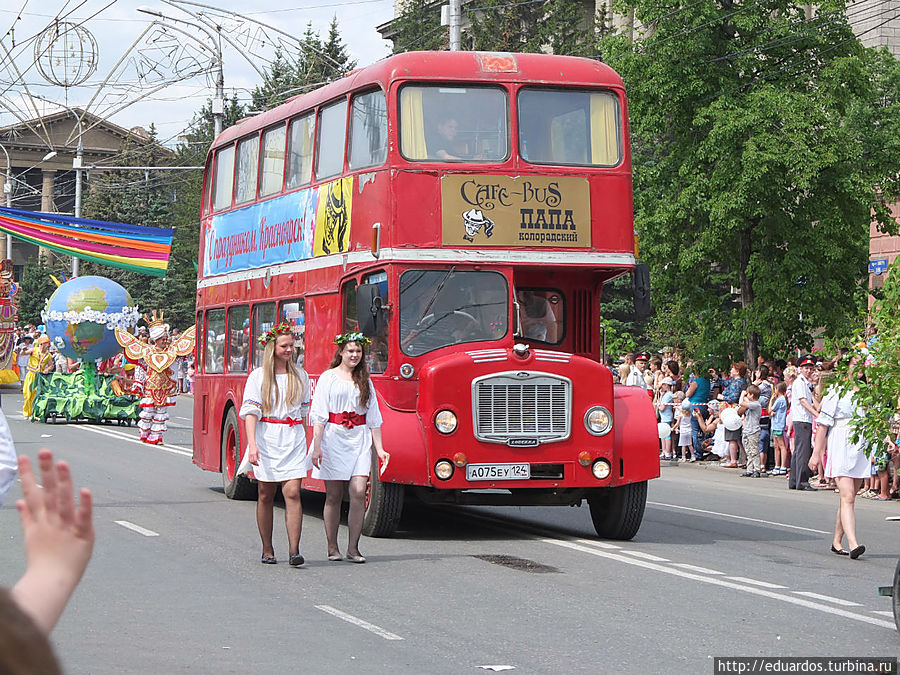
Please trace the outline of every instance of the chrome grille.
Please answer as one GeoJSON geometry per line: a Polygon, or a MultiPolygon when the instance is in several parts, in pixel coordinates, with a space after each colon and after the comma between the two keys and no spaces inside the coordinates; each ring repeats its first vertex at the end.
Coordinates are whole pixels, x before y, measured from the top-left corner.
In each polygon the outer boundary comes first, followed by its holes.
{"type": "Polygon", "coordinates": [[[538,442],[560,441],[569,437],[571,421],[571,381],[550,374],[523,372],[486,376],[473,381],[473,408],[475,435],[478,440],[516,445],[515,439],[532,439],[538,442]]]}

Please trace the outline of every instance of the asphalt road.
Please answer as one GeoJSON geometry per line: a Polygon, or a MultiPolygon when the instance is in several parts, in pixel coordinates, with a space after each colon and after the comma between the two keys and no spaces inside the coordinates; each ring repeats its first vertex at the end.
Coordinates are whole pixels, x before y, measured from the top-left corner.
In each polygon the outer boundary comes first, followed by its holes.
{"type": "MultiPolygon", "coordinates": [[[[890,584],[900,552],[900,524],[885,521],[885,516],[900,515],[900,503],[857,502],[858,530],[869,551],[857,562],[828,552],[838,495],[829,492],[799,493],[787,490],[784,479],[739,479],[734,472],[696,466],[664,466],[662,478],[652,482],[644,524],[633,542],[596,540],[587,508],[408,508],[395,538],[362,540],[367,565],[326,561],[321,496],[304,492],[303,569],[286,565],[287,542],[276,512],[276,566],[261,566],[253,503],[226,500],[218,475],[198,470],[190,460],[191,399],[183,397],[174,409],[165,447],[140,445],[134,427],[29,424],[20,418],[21,395],[6,388],[1,399],[19,452],[33,456],[44,446],[71,463],[76,483],[94,490],[97,543],[89,570],[52,637],[67,673],[447,673],[486,672],[483,666],[508,666],[525,673],[712,673],[714,656],[895,656],[900,654],[900,635],[894,628],[889,598],[877,597],[877,586],[890,584]]],[[[23,570],[22,538],[13,502],[20,490],[15,486],[0,513],[0,582],[10,586],[23,570]]]]}

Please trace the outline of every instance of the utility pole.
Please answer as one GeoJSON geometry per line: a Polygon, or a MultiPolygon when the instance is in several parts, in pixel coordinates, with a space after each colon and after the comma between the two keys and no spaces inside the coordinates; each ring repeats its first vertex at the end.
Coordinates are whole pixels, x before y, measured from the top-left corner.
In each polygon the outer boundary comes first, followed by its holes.
{"type": "Polygon", "coordinates": [[[450,51],[459,51],[461,48],[461,0],[450,0],[449,8],[449,47],[450,51]]]}
{"type": "MultiPolygon", "coordinates": [[[[5,204],[7,208],[11,208],[11,197],[13,188],[10,159],[7,151],[5,147],[0,144],[0,149],[2,149],[6,159],[6,179],[4,184],[5,200],[5,204]]],[[[7,233],[6,236],[6,258],[11,259],[12,257],[12,236],[7,233]]]]}

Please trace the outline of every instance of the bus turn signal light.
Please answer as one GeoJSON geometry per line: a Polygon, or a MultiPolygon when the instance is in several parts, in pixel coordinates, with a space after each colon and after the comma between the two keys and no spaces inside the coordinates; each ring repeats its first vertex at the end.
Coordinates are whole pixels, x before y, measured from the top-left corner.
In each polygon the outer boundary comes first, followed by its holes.
{"type": "Polygon", "coordinates": [[[457,467],[461,468],[465,466],[468,462],[467,458],[465,454],[461,452],[456,452],[453,457],[453,462],[457,467]]]}
{"type": "Polygon", "coordinates": [[[578,455],[578,460],[579,464],[586,467],[591,464],[591,454],[587,451],[581,451],[578,455]]]}

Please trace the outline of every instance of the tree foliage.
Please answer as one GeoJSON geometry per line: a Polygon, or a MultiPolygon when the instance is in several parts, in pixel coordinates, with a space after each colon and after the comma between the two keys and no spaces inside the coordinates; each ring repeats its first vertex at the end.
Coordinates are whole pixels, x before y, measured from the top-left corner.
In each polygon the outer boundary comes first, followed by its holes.
{"type": "Polygon", "coordinates": [[[896,157],[900,155],[900,65],[886,53],[863,48],[848,25],[842,2],[821,5],[816,16],[808,20],[802,5],[786,0],[704,0],[682,6],[654,0],[639,0],[617,8],[624,14],[630,7],[646,32],[631,45],[625,35],[609,36],[600,41],[604,59],[624,77],[629,96],[634,174],[636,228],[652,272],[656,329],[663,335],[681,335],[689,352],[755,356],[759,347],[769,353],[811,345],[813,330],[823,327],[828,335],[845,333],[865,300],[864,283],[872,209],[883,228],[892,227],[883,201],[896,195],[896,157]]]}
{"type": "Polygon", "coordinates": [[[336,17],[332,18],[325,41],[308,24],[300,41],[301,47],[301,57],[295,62],[289,61],[281,51],[276,52],[275,58],[265,75],[264,80],[251,94],[251,109],[258,112],[275,107],[289,98],[305,91],[338,79],[357,66],[355,61],[350,58],[339,31],[336,17]]]}
{"type": "Polygon", "coordinates": [[[29,324],[38,325],[43,323],[40,315],[45,303],[57,288],[49,275],[54,275],[61,280],[67,271],[68,264],[60,261],[48,264],[40,255],[27,260],[24,267],[22,279],[15,300],[18,310],[19,324],[23,326],[29,324]]]}

